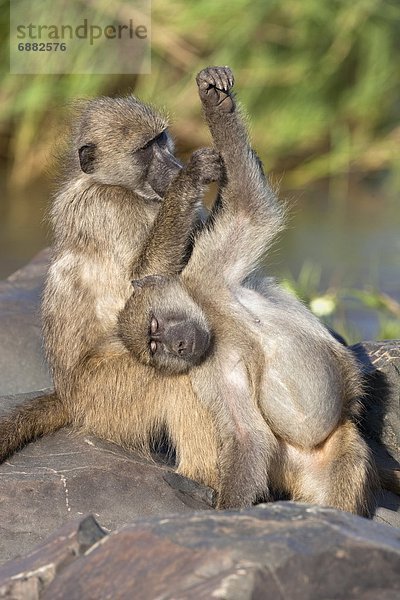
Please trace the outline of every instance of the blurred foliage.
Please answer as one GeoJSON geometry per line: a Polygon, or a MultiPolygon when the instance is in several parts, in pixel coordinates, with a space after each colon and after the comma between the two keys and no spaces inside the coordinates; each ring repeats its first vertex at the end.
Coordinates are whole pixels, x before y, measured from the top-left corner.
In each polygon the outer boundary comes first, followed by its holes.
{"type": "MultiPolygon", "coordinates": [[[[8,74],[7,44],[3,44],[0,59],[3,65],[0,92],[2,111],[0,126],[0,152],[3,159],[8,160],[12,179],[23,186],[42,172],[54,140],[57,136],[64,107],[71,98],[132,91],[140,97],[163,105],[180,118],[173,128],[182,151],[207,142],[207,132],[201,121],[200,109],[193,78],[199,69],[209,64],[230,64],[234,70],[241,100],[251,116],[254,143],[261,156],[276,173],[285,169],[285,185],[298,187],[317,179],[350,172],[362,173],[395,167],[399,160],[395,148],[400,139],[399,65],[400,4],[398,0],[271,0],[202,0],[195,2],[184,0],[152,0],[152,74],[134,77],[98,75],[26,76],[8,74]]],[[[125,22],[136,2],[117,0],[112,3],[103,3],[116,21],[125,22]]],[[[7,2],[0,0],[3,15],[0,21],[2,40],[8,37],[8,21],[5,15],[7,2]]],[[[97,0],[84,0],[95,6],[97,0]]]]}
{"type": "MultiPolygon", "coordinates": [[[[152,75],[88,75],[13,75],[8,72],[8,0],[0,0],[0,31],[3,42],[0,48],[1,82],[0,159],[6,166],[12,186],[28,186],[47,169],[55,141],[59,138],[68,102],[74,98],[133,93],[143,99],[166,107],[175,120],[172,128],[182,154],[209,142],[207,130],[203,123],[194,80],[195,74],[206,65],[229,64],[234,70],[239,96],[251,119],[253,143],[264,162],[279,177],[284,172],[283,187],[297,189],[326,177],[343,192],[349,174],[362,177],[382,170],[392,175],[392,181],[399,171],[400,113],[400,71],[399,67],[400,31],[400,0],[256,0],[152,0],[152,75]]],[[[372,288],[357,290],[332,285],[321,292],[321,270],[315,265],[305,264],[297,278],[287,277],[284,283],[302,298],[315,313],[352,342],[360,336],[350,325],[349,314],[352,309],[370,311],[379,323],[378,337],[400,337],[399,306],[395,300],[372,288]]],[[[125,23],[133,14],[138,22],[135,0],[74,0],[73,4],[93,5],[94,11],[102,7],[116,23],[125,23]]],[[[15,203],[14,212],[29,215],[26,205],[15,203]]]]}
{"type": "Polygon", "coordinates": [[[349,312],[355,310],[359,312],[366,311],[373,313],[376,321],[376,339],[400,339],[400,304],[393,298],[370,286],[360,289],[330,286],[326,290],[321,289],[321,268],[317,265],[305,262],[297,278],[289,274],[283,279],[282,283],[286,289],[295,295],[310,308],[312,312],[326,324],[334,329],[344,337],[348,343],[355,343],[364,337],[361,332],[356,330],[349,318],[349,312]]]}

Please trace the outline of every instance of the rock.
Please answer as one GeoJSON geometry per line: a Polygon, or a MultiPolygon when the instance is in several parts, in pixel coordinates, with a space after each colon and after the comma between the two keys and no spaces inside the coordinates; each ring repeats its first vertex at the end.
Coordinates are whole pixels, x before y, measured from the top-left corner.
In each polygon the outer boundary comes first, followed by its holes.
{"type": "Polygon", "coordinates": [[[42,286],[49,259],[49,250],[44,250],[32,262],[0,283],[0,394],[22,393],[45,388],[51,386],[51,379],[42,353],[39,308],[42,286]]]}
{"type": "MultiPolygon", "coordinates": [[[[93,512],[103,528],[110,531],[129,523],[137,516],[161,515],[169,513],[188,513],[191,509],[206,510],[212,506],[213,494],[211,490],[175,473],[170,466],[162,462],[150,462],[132,452],[128,452],[115,445],[65,428],[52,436],[47,436],[25,447],[0,466],[0,562],[25,554],[65,522],[93,512]]],[[[378,500],[380,504],[375,519],[400,527],[399,498],[385,491],[378,500]]],[[[19,403],[35,396],[34,394],[0,397],[1,413],[5,413],[19,403]]]]}
{"type": "Polygon", "coordinates": [[[58,572],[78,557],[83,555],[94,544],[106,535],[92,516],[88,516],[69,522],[60,529],[45,542],[24,559],[13,561],[2,567],[0,577],[0,598],[31,599],[39,598],[42,591],[54,578],[58,572]]]}
{"type": "Polygon", "coordinates": [[[353,346],[353,350],[363,365],[366,374],[367,390],[363,423],[363,427],[367,436],[376,442],[384,444],[396,461],[400,461],[400,340],[389,340],[378,342],[364,342],[353,346]]]}
{"type": "MultiPolygon", "coordinates": [[[[187,512],[193,509],[209,509],[212,491],[175,473],[163,462],[150,462],[133,453],[125,451],[116,445],[64,429],[53,435],[47,436],[25,447],[0,466],[0,563],[19,554],[25,554],[66,521],[93,512],[106,530],[113,530],[132,521],[138,515],[155,515],[187,512]]],[[[0,405],[3,413],[20,402],[34,396],[34,393],[20,396],[0,398],[0,405]]]]}
{"type": "Polygon", "coordinates": [[[134,520],[131,525],[103,538],[92,521],[86,526],[91,532],[86,543],[89,548],[85,553],[79,541],[79,529],[85,526],[87,519],[56,535],[40,549],[21,561],[15,561],[0,568],[0,587],[4,597],[81,600],[113,598],[143,600],[151,598],[176,599],[199,599],[220,598],[231,600],[289,598],[293,600],[317,600],[331,598],[347,600],[393,600],[400,595],[400,536],[397,531],[338,511],[289,503],[274,503],[238,512],[232,511],[195,513],[134,520]],[[24,588],[35,591],[29,597],[24,588]],[[19,597],[12,587],[18,585],[19,597]]]}
{"type": "MultiPolygon", "coordinates": [[[[365,376],[366,392],[362,416],[361,427],[366,438],[374,452],[377,463],[386,468],[400,469],[400,340],[388,340],[379,342],[369,341],[354,345],[352,349],[363,366],[365,376]]],[[[392,493],[382,491],[379,498],[379,504],[374,519],[400,528],[400,497],[392,493]]]]}

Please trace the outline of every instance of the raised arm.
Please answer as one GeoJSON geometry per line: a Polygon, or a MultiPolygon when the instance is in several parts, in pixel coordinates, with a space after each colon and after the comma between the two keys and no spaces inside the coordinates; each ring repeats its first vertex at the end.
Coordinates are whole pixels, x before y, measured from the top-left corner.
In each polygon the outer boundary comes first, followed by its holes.
{"type": "Polygon", "coordinates": [[[133,273],[134,279],[139,279],[149,275],[160,274],[165,276],[178,274],[183,268],[189,247],[198,211],[202,206],[201,201],[207,184],[220,179],[221,171],[221,161],[217,152],[210,148],[203,148],[193,153],[188,163],[179,173],[170,185],[143,249],[133,273]]]}
{"type": "Polygon", "coordinates": [[[185,276],[190,276],[204,269],[216,280],[223,280],[227,285],[239,283],[253,271],[278,232],[282,229],[284,212],[264,174],[261,163],[249,143],[246,127],[231,91],[233,84],[233,75],[228,67],[210,67],[200,72],[197,77],[197,84],[205,115],[216,149],[223,159],[225,172],[221,193],[221,209],[216,213],[212,226],[198,238],[192,257],[185,271],[185,276]]]}

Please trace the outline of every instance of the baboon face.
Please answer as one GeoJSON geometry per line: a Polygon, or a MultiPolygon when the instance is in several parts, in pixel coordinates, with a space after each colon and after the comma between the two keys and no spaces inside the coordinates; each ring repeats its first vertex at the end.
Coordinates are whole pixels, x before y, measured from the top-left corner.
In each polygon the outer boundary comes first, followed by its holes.
{"type": "Polygon", "coordinates": [[[100,184],[123,186],[131,190],[148,200],[160,200],[171,182],[182,166],[174,155],[174,146],[167,129],[167,120],[151,107],[140,102],[131,96],[127,98],[99,98],[88,103],[82,114],[77,130],[77,145],[76,150],[81,170],[100,184]]]}
{"type": "MultiPolygon", "coordinates": [[[[186,372],[191,367],[200,363],[207,355],[210,349],[212,338],[211,330],[202,311],[179,282],[177,278],[169,278],[161,276],[149,276],[133,282],[134,292],[130,301],[133,315],[128,327],[129,335],[125,335],[124,342],[135,357],[142,363],[153,366],[168,374],[177,374],[186,372]]],[[[124,331],[128,330],[125,323],[124,331]]]]}

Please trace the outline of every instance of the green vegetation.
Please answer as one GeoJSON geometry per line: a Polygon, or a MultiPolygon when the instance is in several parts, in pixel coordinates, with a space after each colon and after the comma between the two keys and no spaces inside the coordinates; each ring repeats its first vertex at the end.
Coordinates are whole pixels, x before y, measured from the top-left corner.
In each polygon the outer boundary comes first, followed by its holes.
{"type": "MultiPolygon", "coordinates": [[[[268,165],[276,172],[285,170],[285,185],[299,187],[317,179],[354,171],[362,173],[393,168],[398,160],[395,150],[400,134],[398,119],[400,112],[398,97],[400,74],[398,63],[398,42],[400,31],[400,5],[398,0],[287,0],[242,0],[220,1],[154,0],[152,4],[152,75],[133,78],[125,76],[17,76],[7,74],[7,46],[2,47],[3,74],[0,90],[2,113],[1,136],[2,154],[8,155],[12,167],[11,174],[18,172],[18,182],[26,183],[41,172],[54,138],[62,107],[72,98],[133,90],[138,96],[163,102],[171,112],[180,117],[174,131],[186,150],[185,140],[192,140],[194,145],[204,143],[204,129],[199,127],[200,113],[193,82],[193,74],[206,64],[231,64],[240,83],[240,95],[251,117],[255,144],[263,158],[268,156],[268,165]]],[[[129,3],[116,0],[112,8],[114,18],[123,20],[129,13],[129,3]]],[[[3,41],[8,37],[8,21],[4,18],[0,24],[3,41]]],[[[110,10],[109,3],[103,1],[104,10],[110,10]]],[[[0,0],[2,8],[8,3],[0,0]]]]}
{"type": "Polygon", "coordinates": [[[362,289],[356,289],[344,287],[330,286],[324,290],[321,285],[321,267],[309,263],[305,263],[296,279],[289,274],[281,281],[286,289],[301,299],[311,310],[317,316],[326,324],[345,337],[349,343],[355,343],[363,337],[362,332],[358,330],[350,320],[348,316],[349,311],[365,312],[374,313],[377,322],[376,327],[376,339],[400,339],[400,304],[393,298],[372,287],[366,287],[362,289]]]}
{"type": "MultiPolygon", "coordinates": [[[[2,110],[0,125],[0,158],[6,166],[10,184],[28,188],[46,169],[69,101],[78,97],[132,92],[142,98],[164,105],[176,119],[173,129],[181,153],[209,142],[203,126],[193,76],[202,67],[209,64],[228,64],[233,67],[240,89],[240,98],[251,116],[252,138],[262,159],[286,189],[300,189],[320,179],[329,179],[333,188],[346,192],[349,176],[360,179],[375,172],[385,173],[385,180],[400,186],[394,175],[399,172],[400,108],[400,70],[399,66],[400,0],[229,0],[198,0],[152,0],[152,74],[135,76],[91,75],[23,76],[8,74],[8,44],[3,43],[0,52],[1,72],[0,99],[2,110]]],[[[379,337],[400,337],[400,305],[375,289],[330,288],[322,291],[318,266],[305,265],[296,281],[288,277],[285,285],[296,290],[315,312],[353,341],[358,335],[348,324],[348,311],[355,307],[374,312],[380,324],[379,337]]],[[[76,0],[73,4],[101,6],[110,11],[116,22],[130,18],[131,1],[76,0]]],[[[0,0],[0,32],[5,43],[8,37],[7,1],[0,0]]]]}

